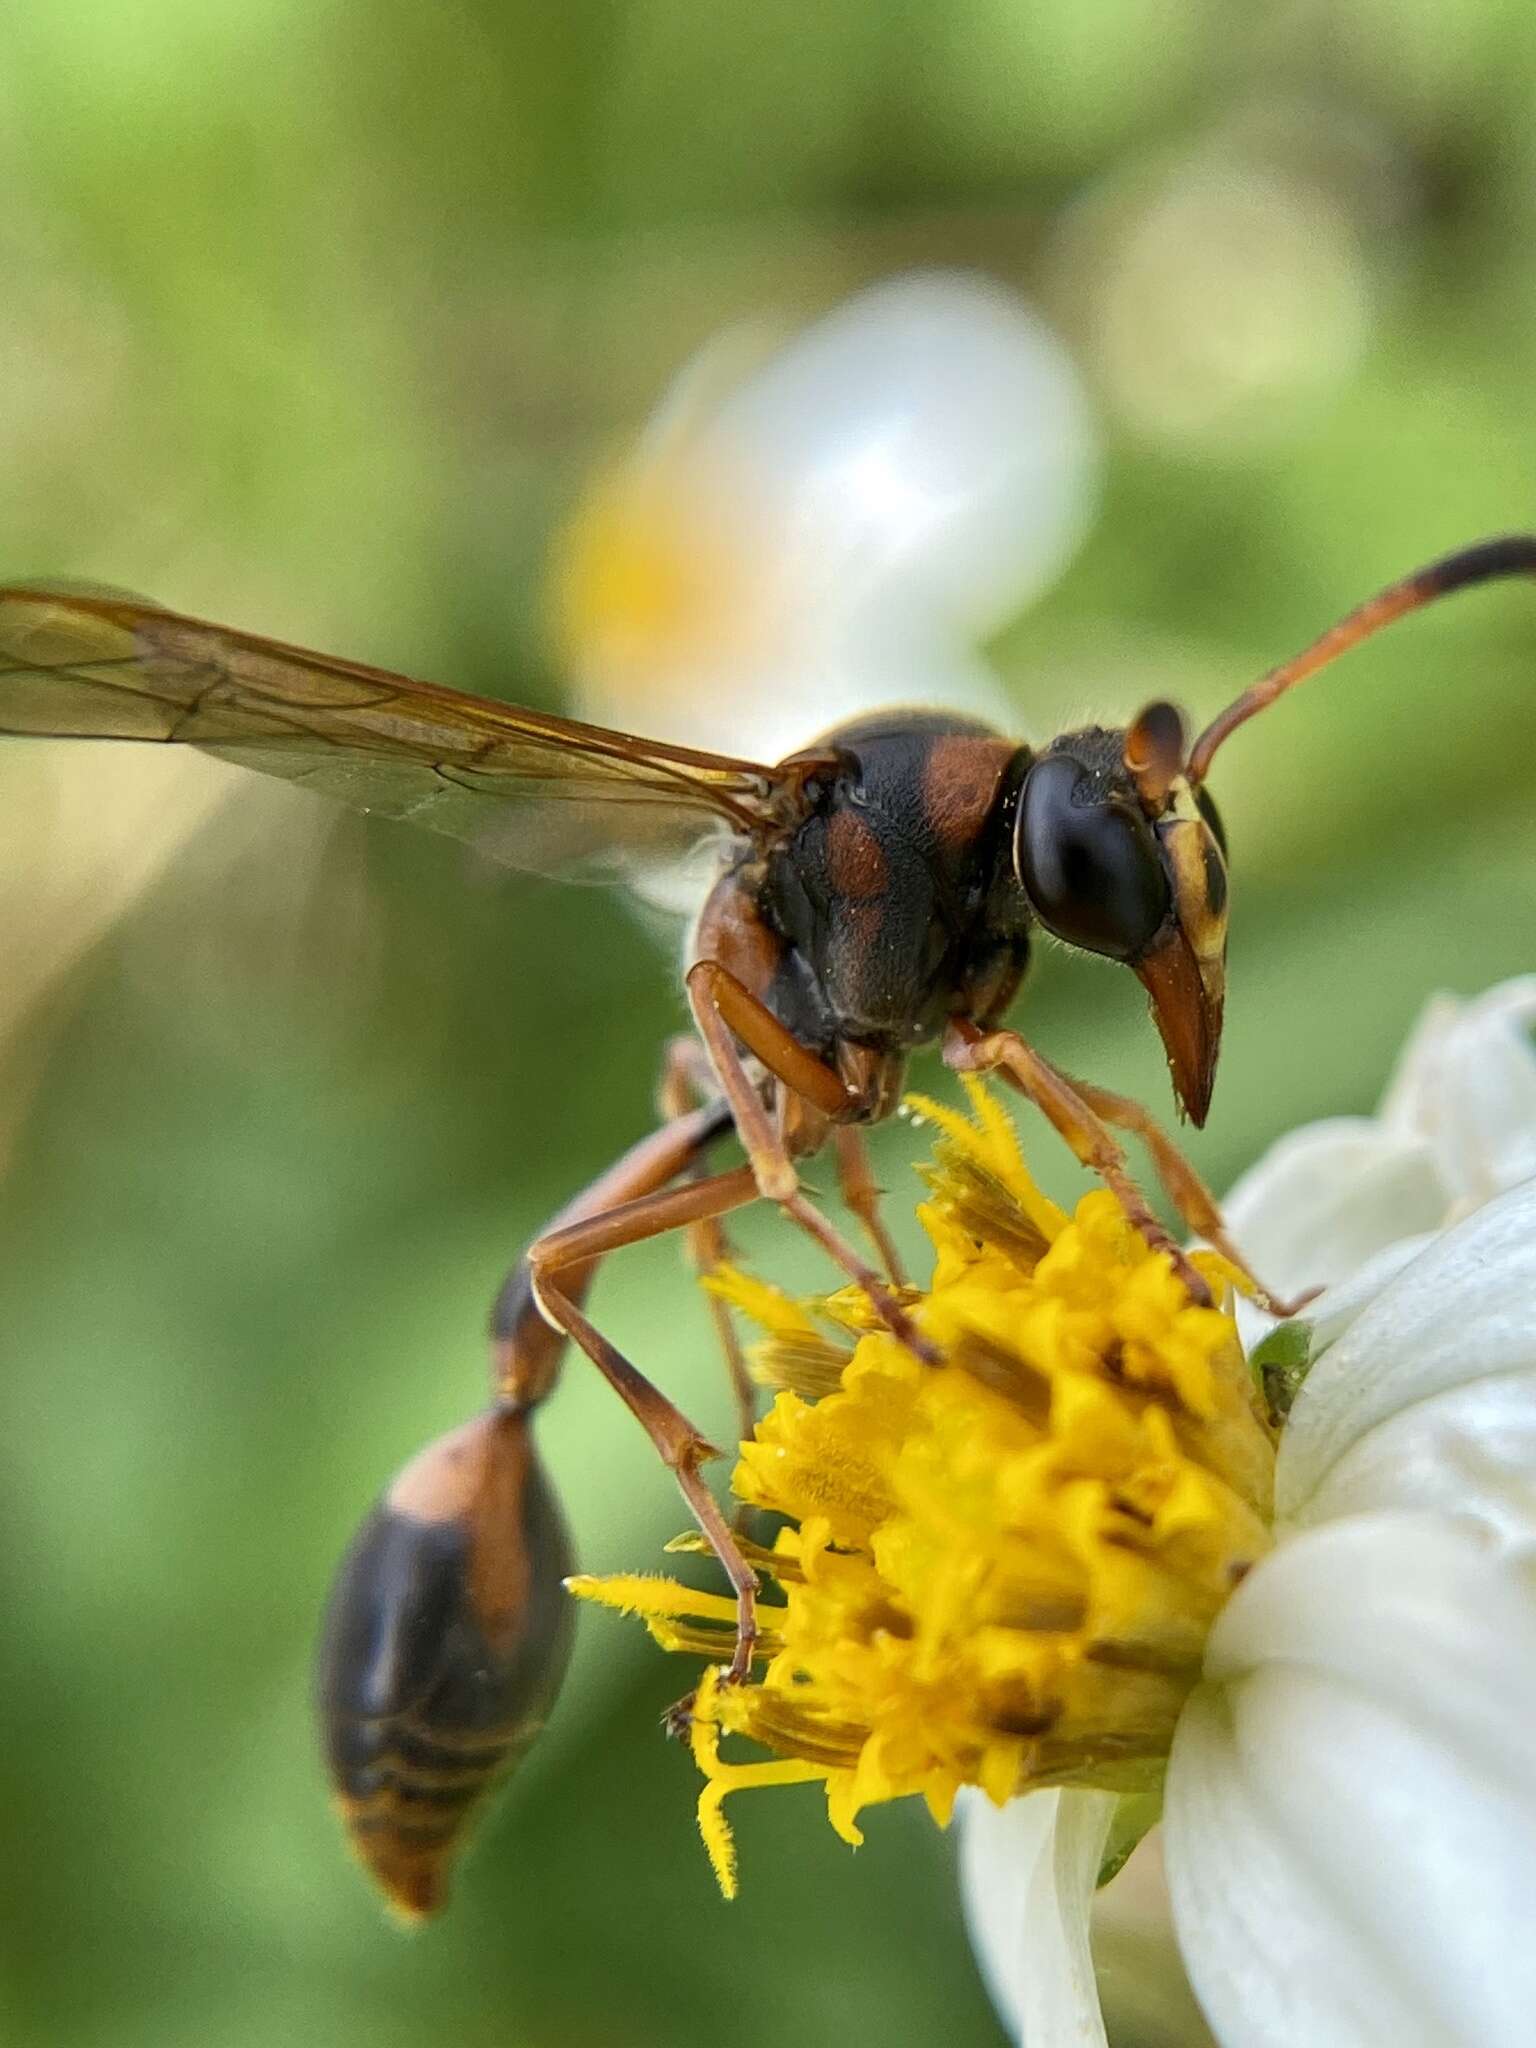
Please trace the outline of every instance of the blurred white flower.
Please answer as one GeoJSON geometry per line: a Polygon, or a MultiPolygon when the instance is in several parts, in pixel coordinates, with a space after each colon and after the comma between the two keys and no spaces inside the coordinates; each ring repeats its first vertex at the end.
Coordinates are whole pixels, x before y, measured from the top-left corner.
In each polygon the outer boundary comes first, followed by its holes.
{"type": "MultiPolygon", "coordinates": [[[[1244,1181],[1244,1234],[1267,1262],[1282,1248],[1365,1260],[1307,1311],[1311,1364],[1279,1446],[1274,1549],[1246,1577],[1212,1627],[1200,1685],[1179,1720],[1167,1776],[1163,1831],[1173,1929],[1200,2004],[1222,2048],[1373,2048],[1382,2041],[1446,2048],[1529,2039],[1536,1972],[1527,1926],[1536,1889],[1536,1747],[1529,1739],[1529,1702],[1536,1693],[1536,1177],[1536,1054],[1529,1037],[1536,983],[1526,979],[1467,1004],[1435,1003],[1414,1034],[1378,1118],[1299,1131],[1244,1181]]],[[[1070,1790],[1032,1794],[999,1810],[973,1800],[962,1847],[967,1910],[983,1968],[1002,2012],[1030,2048],[1106,2040],[1089,1943],[1090,1907],[1116,1802],[1106,1793],[1070,1790]]],[[[1138,2042],[1183,2041],[1143,2002],[1138,2042]]]]}
{"type": "Polygon", "coordinates": [[[724,334],[683,372],[632,452],[596,479],[557,546],[553,581],[557,635],[581,712],[596,721],[775,761],[846,716],[892,704],[943,705],[1006,721],[1007,697],[976,649],[1062,568],[1088,520],[1096,472],[1096,439],[1079,382],[1062,347],[1016,294],[975,275],[938,272],[907,276],[862,292],[776,350],[750,331],[724,334]]]}

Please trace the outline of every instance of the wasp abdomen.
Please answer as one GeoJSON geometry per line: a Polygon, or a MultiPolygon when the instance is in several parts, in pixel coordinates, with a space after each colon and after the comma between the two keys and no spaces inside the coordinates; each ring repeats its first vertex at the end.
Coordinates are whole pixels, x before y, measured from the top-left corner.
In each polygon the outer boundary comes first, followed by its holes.
{"type": "Polygon", "coordinates": [[[475,1809],[538,1733],[558,1691],[570,1648],[571,1620],[562,1582],[570,1570],[568,1539],[560,1512],[535,1456],[526,1412],[496,1408],[429,1446],[402,1471],[359,1531],[341,1567],[329,1605],[319,1656],[318,1693],[327,1756],[339,1806],[357,1851],[399,1911],[417,1919],[444,1903],[449,1866],[475,1809]]]}

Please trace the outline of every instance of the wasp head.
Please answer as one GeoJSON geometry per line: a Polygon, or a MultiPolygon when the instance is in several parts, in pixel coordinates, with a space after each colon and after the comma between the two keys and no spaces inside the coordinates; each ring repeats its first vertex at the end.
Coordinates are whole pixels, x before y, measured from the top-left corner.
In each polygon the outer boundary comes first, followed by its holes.
{"type": "Polygon", "coordinates": [[[1211,798],[1184,772],[1185,738],[1181,715],[1167,703],[1153,703],[1126,729],[1088,728],[1062,735],[1032,761],[1020,791],[1012,850],[1018,879],[1042,925],[1068,944],[1130,965],[1148,991],[1181,1109],[1198,1126],[1206,1121],[1219,1047],[1224,996],[1228,890],[1224,833],[1211,798]]]}

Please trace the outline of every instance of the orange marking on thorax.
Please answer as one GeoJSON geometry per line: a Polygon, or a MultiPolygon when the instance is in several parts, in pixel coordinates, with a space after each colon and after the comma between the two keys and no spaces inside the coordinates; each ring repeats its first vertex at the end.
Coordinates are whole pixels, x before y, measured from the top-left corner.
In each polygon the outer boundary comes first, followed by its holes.
{"type": "Polygon", "coordinates": [[[945,735],[931,747],[924,772],[922,794],[925,814],[936,836],[947,850],[958,851],[975,839],[994,803],[1005,771],[1019,749],[1012,741],[985,735],[945,735]]]}

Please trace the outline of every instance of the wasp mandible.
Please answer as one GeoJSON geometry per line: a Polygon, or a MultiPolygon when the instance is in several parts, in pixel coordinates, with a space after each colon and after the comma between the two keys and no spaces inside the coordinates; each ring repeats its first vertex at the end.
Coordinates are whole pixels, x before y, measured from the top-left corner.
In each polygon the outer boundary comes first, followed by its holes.
{"type": "MultiPolygon", "coordinates": [[[[491,1315],[492,1403],[483,1415],[422,1452],[394,1481],[360,1532],[338,1578],[322,1643],[319,1686],[330,1770],[355,1844],[396,1905],[413,1915],[436,1908],[468,1816],[536,1734],[558,1690],[568,1646],[565,1527],[532,1445],[531,1422],[573,1340],[626,1402],[669,1470],[736,1592],[739,1625],[731,1676],[746,1675],[754,1641],[755,1576],[700,1470],[718,1452],[688,1419],[585,1315],[593,1270],[611,1250],[681,1229],[701,1262],[719,1256],[721,1219],[764,1197],[813,1237],[898,1339],[926,1361],[934,1354],[902,1309],[898,1260],[883,1227],[859,1132],[895,1110],[910,1053],[933,1043],[953,1070],[997,1072],[1032,1101],[1196,1292],[1204,1286],[1130,1178],[1116,1129],[1141,1137],[1184,1224],[1233,1258],[1215,1202],[1139,1104],[1063,1074],[1005,1022],[1037,931],[1125,964],[1146,988],[1182,1113],[1206,1121],[1222,1029],[1228,908],[1226,838],[1205,784],[1218,749],[1242,723],[1384,625],[1459,588],[1536,571],[1536,536],[1482,541],[1391,585],[1236,698],[1190,745],[1177,709],[1154,702],[1125,727],[1086,726],[1033,748],[958,714],[892,712],[847,722],[775,767],[655,742],[455,692],[184,617],[139,601],[30,587],[0,587],[0,733],[181,743],[478,846],[509,865],[615,849],[655,860],[717,839],[715,874],[690,944],[684,983],[694,1031],[667,1048],[660,1091],[667,1119],[578,1197],[517,1260],[491,1315]],[[827,1146],[873,1254],[867,1258],[801,1190],[798,1163],[827,1146]],[[734,1132],[746,1163],[709,1171],[709,1153],[734,1132]],[[521,800],[524,828],[508,832],[506,801],[521,800]]],[[[728,1344],[746,1430],[751,1388],[728,1344]]]]}

